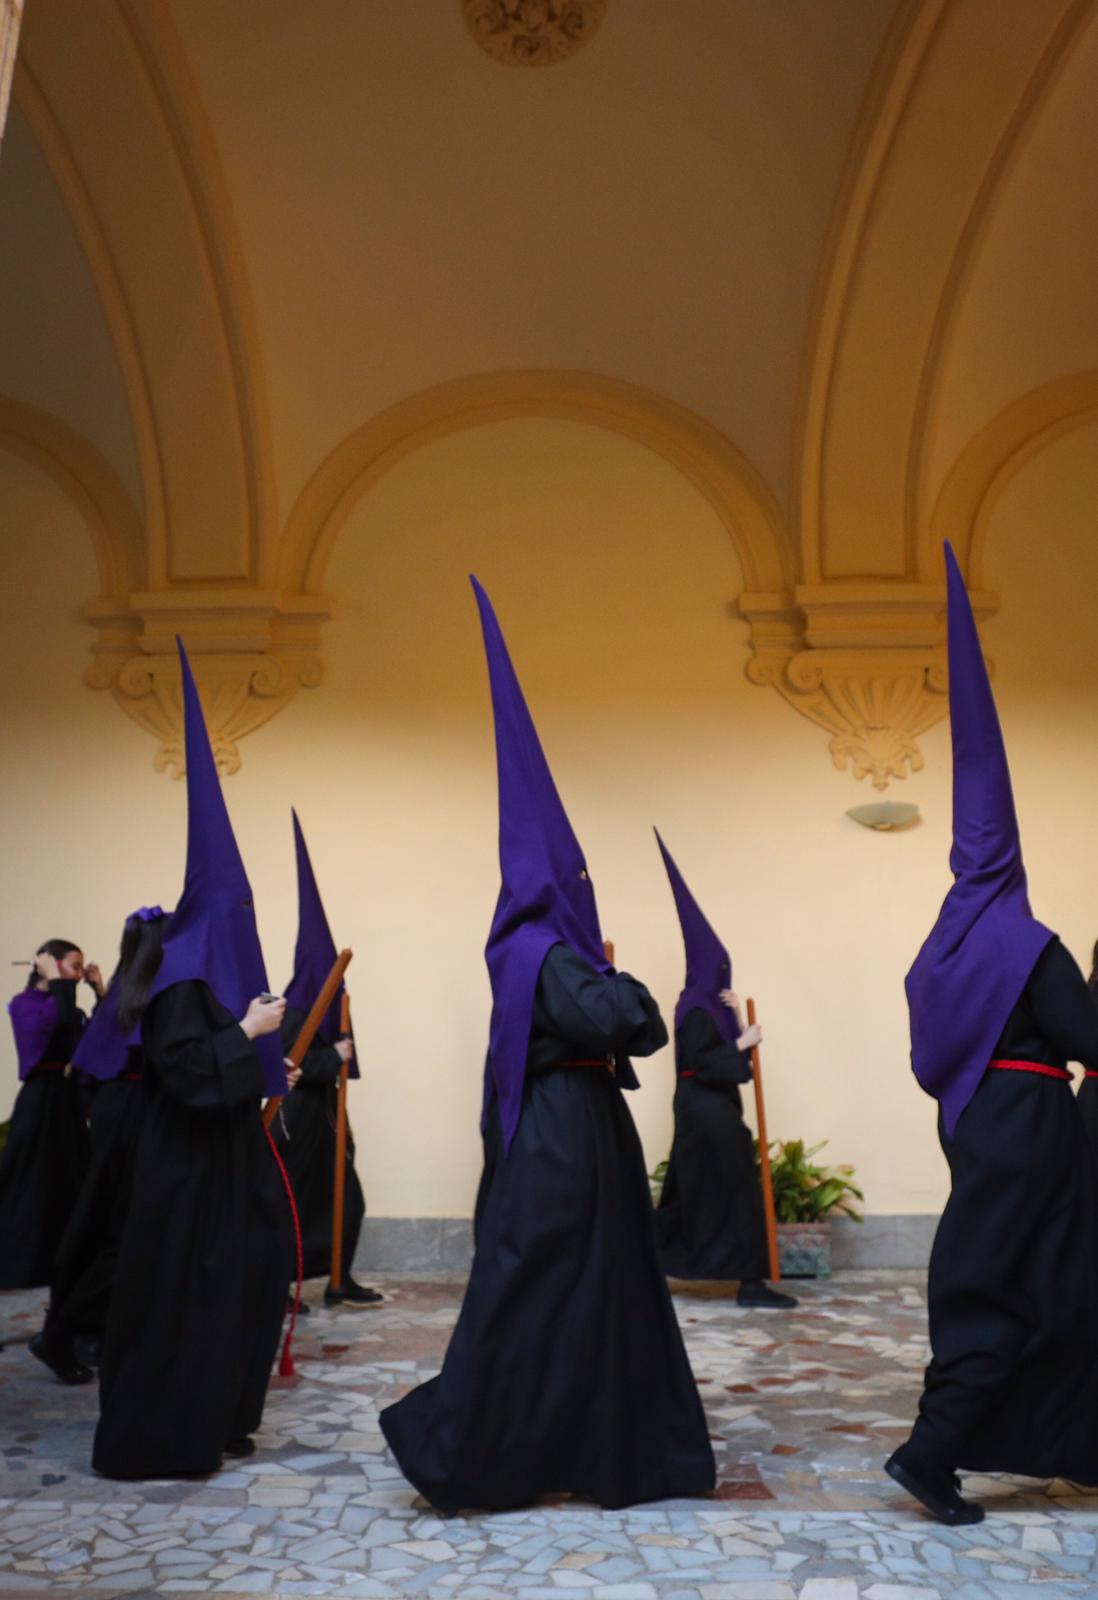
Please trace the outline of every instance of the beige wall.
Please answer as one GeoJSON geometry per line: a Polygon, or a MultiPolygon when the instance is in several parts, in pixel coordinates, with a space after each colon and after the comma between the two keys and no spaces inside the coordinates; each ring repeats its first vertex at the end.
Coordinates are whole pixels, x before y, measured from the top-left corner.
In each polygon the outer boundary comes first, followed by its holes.
{"type": "MultiPolygon", "coordinates": [[[[909,1074],[902,977],[947,885],[949,770],[946,728],[926,736],[927,769],[899,792],[923,806],[923,826],[891,837],[860,830],[842,814],[865,795],[822,759],[822,735],[744,680],[744,627],[726,612],[742,581],[736,553],[708,506],[672,468],[632,443],[586,425],[534,419],[472,429],[419,450],[381,479],[351,515],[334,558],[331,585],[341,607],[327,646],[328,680],[247,741],[245,766],[226,788],[254,884],[272,979],[285,982],[296,923],[288,806],[299,806],[337,938],[354,944],[353,992],[367,1075],[351,1099],[371,1209],[377,1215],[468,1215],[478,1171],[476,1120],[489,999],[481,952],[496,890],[494,766],[486,682],[467,572],[475,569],[493,594],[566,803],[595,874],[605,928],[626,967],[648,981],[669,1013],[681,978],[681,945],[650,827],[656,821],[733,952],[737,985],[756,996],[767,1035],[765,1061],[774,1134],[829,1140],[832,1155],[855,1162],[874,1212],[934,1211],[945,1193],[932,1109],[909,1074]]],[[[10,960],[54,932],[84,940],[87,953],[107,962],[122,913],[148,898],[172,902],[182,871],[183,789],[151,771],[152,744],[103,696],[75,687],[87,642],[75,610],[92,583],[92,560],[78,521],[52,484],[12,456],[0,455],[7,556],[1,652],[7,856],[0,951],[10,960]]],[[[1093,795],[1098,791],[1098,693],[1090,595],[1098,595],[1098,429],[1067,437],[1030,463],[998,503],[988,537],[988,581],[1002,592],[1002,611],[988,627],[1037,909],[1083,957],[1098,929],[1098,865],[1091,857],[1093,795]]],[[[670,1140],[671,1052],[642,1066],[643,1089],[631,1102],[653,1163],[670,1140]]],[[[8,1040],[2,1058],[4,1101],[15,1087],[8,1040]]]]}

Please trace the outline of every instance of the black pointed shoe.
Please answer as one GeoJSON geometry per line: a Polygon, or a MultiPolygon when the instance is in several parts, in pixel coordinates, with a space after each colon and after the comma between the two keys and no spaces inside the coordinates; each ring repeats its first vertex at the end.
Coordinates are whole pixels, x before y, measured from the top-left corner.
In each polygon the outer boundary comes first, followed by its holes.
{"type": "Polygon", "coordinates": [[[744,1307],[780,1310],[792,1310],[799,1304],[796,1298],[778,1291],[762,1280],[747,1280],[741,1282],[737,1297],[737,1304],[744,1307]]]}
{"type": "Polygon", "coordinates": [[[329,1283],[324,1292],[324,1303],[328,1308],[343,1304],[363,1309],[377,1307],[383,1303],[384,1298],[378,1291],[359,1284],[348,1276],[339,1288],[329,1283]]]}
{"type": "Polygon", "coordinates": [[[84,1385],[93,1381],[94,1375],[90,1369],[79,1362],[66,1342],[49,1339],[40,1331],[29,1342],[28,1347],[31,1353],[47,1367],[61,1383],[70,1386],[84,1385]]]}
{"type": "Polygon", "coordinates": [[[901,1446],[885,1464],[885,1471],[942,1524],[949,1526],[975,1525],[985,1518],[984,1508],[977,1502],[967,1501],[962,1497],[958,1478],[947,1470],[933,1467],[915,1457],[906,1446],[901,1446]]]}

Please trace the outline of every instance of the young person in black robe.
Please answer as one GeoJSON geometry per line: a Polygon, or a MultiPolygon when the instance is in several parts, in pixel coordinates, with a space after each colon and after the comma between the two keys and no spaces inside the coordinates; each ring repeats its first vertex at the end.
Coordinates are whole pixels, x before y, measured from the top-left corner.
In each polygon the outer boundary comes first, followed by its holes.
{"type": "MultiPolygon", "coordinates": [[[[328,1277],[331,1264],[338,1086],[342,1066],[346,1063],[351,1079],[359,1076],[352,1037],[339,1037],[341,998],[337,995],[301,1064],[300,1076],[273,1123],[272,1132],[290,1178],[300,1220],[304,1278],[328,1277]]],[[[338,955],[336,951],[296,811],[293,815],[299,903],[299,917],[293,976],[285,992],[287,1004],[281,1031],[283,1050],[288,1054],[338,955]]],[[[345,1156],[341,1283],[326,1283],[324,1305],[372,1308],[381,1305],[384,1296],[354,1279],[351,1270],[365,1213],[365,1199],[356,1170],[354,1137],[348,1124],[345,1156]]],[[[291,1274],[297,1279],[296,1249],[291,1274]]]]}
{"type": "Polygon", "coordinates": [[[493,992],[484,1129],[485,1162],[475,1212],[475,1256],[464,1301],[440,1374],[381,1413],[382,1430],[408,1480],[438,1509],[507,1508],[562,1490],[611,1508],[673,1496],[703,1495],[714,1486],[715,1470],[705,1417],[657,1257],[643,1153],[621,1090],[637,1085],[628,1054],[650,1055],[668,1038],[654,1000],[642,984],[610,967],[604,954],[593,890],[486,595],[477,584],[495,714],[500,794],[501,890],[487,951],[493,992]]]}
{"type": "Polygon", "coordinates": [[[137,1152],[147,1101],[138,1023],[124,1032],[117,1017],[121,970],[131,970],[146,946],[160,952],[159,931],[151,938],[144,924],[164,917],[160,907],[143,907],[128,917],[122,935],[119,965],[74,1054],[73,1070],[92,1089],[89,1114],[91,1162],[54,1260],[49,1305],[42,1331],[30,1341],[30,1351],[63,1382],[73,1384],[90,1382],[99,1359],[120,1244],[129,1209],[137,1152]]]}
{"type": "Polygon", "coordinates": [[[69,1066],[87,1019],[76,1003],[77,985],[83,978],[100,994],[103,984],[97,966],[85,967],[81,949],[70,941],[52,938],[39,948],[27,986],[9,1002],[21,1083],[13,1108],[6,1144],[0,1155],[0,1289],[21,1289],[48,1285],[57,1249],[77,1199],[89,1160],[88,1134],[77,1080],[69,1066]]]}
{"type": "Polygon", "coordinates": [[[927,1284],[931,1359],[912,1435],[886,1463],[886,1470],[944,1524],[979,1522],[984,1510],[961,1496],[957,1469],[1006,1472],[1098,1484],[1098,1366],[1096,1362],[1098,1214],[1094,1173],[1065,1063],[1072,1059],[1098,1070],[1098,1015],[1081,974],[1054,934],[1031,916],[1003,739],[968,597],[951,549],[947,546],[950,696],[954,770],[953,887],[907,978],[914,1074],[939,1101],[939,1133],[950,1168],[952,1190],[934,1241],[927,1284]]]}
{"type": "Polygon", "coordinates": [[[122,1479],[210,1474],[226,1455],[250,1455],[262,1412],[284,1308],[290,1218],[283,1177],[260,1116],[263,1096],[287,1092],[278,1032],[285,1002],[269,997],[249,886],[222,796],[193,678],[180,646],[183,677],[188,798],[188,848],[184,890],[173,916],[146,924],[149,942],[120,975],[119,1025],[139,1019],[149,1099],[109,1313],[100,1371],[100,1414],[92,1464],[102,1475],[122,1479]]]}
{"type": "Polygon", "coordinates": [[[789,1310],[798,1305],[795,1298],[774,1289],[765,1281],[769,1268],[765,1215],[752,1135],[744,1122],[740,1086],[751,1081],[751,1050],[761,1039],[761,1029],[744,1021],[732,988],[730,955],[709,924],[657,832],[657,839],[673,892],[685,944],[686,980],[675,1011],[676,1080],[672,1152],[655,1219],[657,1241],[665,1274],[680,1279],[738,1281],[737,1301],[742,1306],[789,1310]]]}

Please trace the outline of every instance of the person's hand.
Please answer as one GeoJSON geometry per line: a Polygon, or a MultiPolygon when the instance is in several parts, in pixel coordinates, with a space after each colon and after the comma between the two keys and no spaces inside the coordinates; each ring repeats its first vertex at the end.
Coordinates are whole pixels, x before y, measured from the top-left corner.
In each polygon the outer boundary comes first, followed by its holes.
{"type": "Polygon", "coordinates": [[[741,1004],[738,996],[732,989],[724,989],[719,992],[718,998],[724,1005],[739,1014],[741,1004]]]}
{"type": "Polygon", "coordinates": [[[297,1065],[288,1057],[283,1057],[286,1074],[288,1087],[291,1091],[296,1087],[302,1076],[302,1071],[301,1067],[297,1065]]]}
{"type": "Polygon", "coordinates": [[[761,1044],[763,1036],[760,1024],[755,1023],[748,1026],[741,1034],[737,1041],[737,1048],[742,1054],[761,1044]]]}
{"type": "Polygon", "coordinates": [[[100,999],[105,995],[105,986],[100,968],[93,962],[84,967],[84,978],[95,990],[100,999]]]}
{"type": "Polygon", "coordinates": [[[247,1010],[239,1025],[247,1037],[251,1040],[276,1032],[280,1028],[286,1007],[286,1000],[280,996],[267,1000],[257,996],[251,1000],[247,1010]]]}
{"type": "Polygon", "coordinates": [[[342,1064],[346,1064],[350,1062],[354,1054],[354,1049],[352,1040],[348,1038],[337,1040],[334,1047],[342,1064]]]}
{"type": "Polygon", "coordinates": [[[35,966],[38,977],[50,981],[57,980],[60,976],[60,968],[57,959],[48,952],[41,952],[35,958],[35,966]]]}

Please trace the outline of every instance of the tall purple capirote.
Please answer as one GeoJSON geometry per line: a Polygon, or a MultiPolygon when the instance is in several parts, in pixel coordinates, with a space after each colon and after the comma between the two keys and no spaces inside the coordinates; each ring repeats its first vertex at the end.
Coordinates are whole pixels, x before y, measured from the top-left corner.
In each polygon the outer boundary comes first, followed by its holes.
{"type": "MultiPolygon", "coordinates": [[[[196,686],[182,642],[177,640],[182,674],[188,814],[187,857],[183,891],[165,929],[162,962],[149,991],[149,1000],[170,986],[185,981],[204,981],[220,1004],[238,1018],[243,1016],[251,1000],[269,988],[259,939],[250,886],[230,822],[196,686]]],[[[278,1031],[253,1041],[262,1065],[266,1095],[283,1095],[288,1092],[278,1031]]]]}
{"type": "MultiPolygon", "coordinates": [[[[485,1102],[485,1109],[497,1097],[505,1146],[509,1148],[520,1116],[535,989],[544,959],[552,945],[562,942],[603,975],[613,970],[606,960],[595,897],[582,851],[561,802],[490,601],[475,576],[471,581],[480,613],[494,712],[499,794],[499,847],[501,886],[485,952],[493,995],[485,1102]]],[[[637,1087],[637,1079],[627,1058],[616,1059],[617,1082],[624,1088],[637,1087]]]]}
{"type": "MultiPolygon", "coordinates": [[[[338,956],[321,899],[297,812],[292,811],[297,871],[299,916],[293,975],[284,992],[288,1004],[308,1014],[318,996],[338,956]]],[[[342,984],[321,1025],[320,1031],[330,1043],[340,1036],[340,999],[346,986],[342,984]]],[[[352,1057],[348,1075],[357,1079],[360,1075],[356,1057],[352,1057]]]]}
{"type": "Polygon", "coordinates": [[[950,1136],[986,1071],[994,1046],[1038,959],[1054,933],[1032,917],[1004,743],[969,598],[951,546],[945,545],[948,605],[949,692],[953,757],[953,846],[949,862],[955,880],[905,982],[910,1014],[913,1071],[921,1086],[940,1102],[945,1132],[950,1136]]]}
{"type": "Polygon", "coordinates": [[[19,1080],[25,1081],[35,1067],[44,1061],[47,1048],[58,1023],[58,1010],[56,1001],[51,993],[32,987],[20,991],[7,1006],[11,1018],[16,1049],[19,1080]]]}
{"type": "Polygon", "coordinates": [[[684,941],[686,964],[685,982],[675,1009],[675,1026],[677,1030],[690,1010],[699,1009],[709,1013],[724,1041],[730,1042],[738,1037],[740,1030],[735,1014],[719,1000],[720,991],[732,988],[731,957],[699,907],[658,831],[654,830],[672,890],[684,941]]]}

